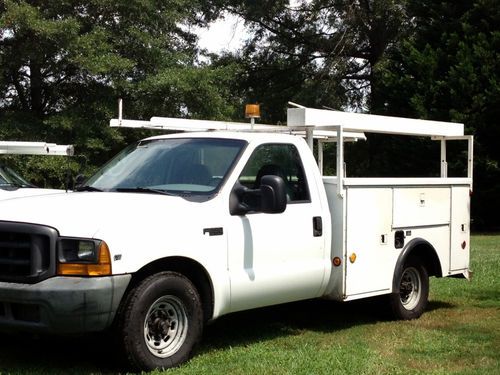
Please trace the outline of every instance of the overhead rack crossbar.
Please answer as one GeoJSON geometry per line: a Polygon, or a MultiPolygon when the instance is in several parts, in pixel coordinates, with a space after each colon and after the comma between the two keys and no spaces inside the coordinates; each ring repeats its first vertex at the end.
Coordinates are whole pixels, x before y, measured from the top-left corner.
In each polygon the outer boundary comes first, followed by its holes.
{"type": "MultiPolygon", "coordinates": [[[[207,131],[223,131],[246,132],[263,132],[292,134],[306,137],[310,127],[302,126],[286,126],[282,125],[252,124],[248,123],[220,121],[189,119],[162,117],[152,117],[149,121],[137,120],[113,119],[109,122],[111,127],[119,127],[136,128],[169,131],[182,131],[186,132],[207,131]]],[[[319,129],[313,133],[314,139],[321,139],[335,141],[337,137],[336,131],[327,129],[319,129]]],[[[344,132],[344,141],[366,140],[366,137],[363,132],[344,132]]]]}
{"type": "Polygon", "coordinates": [[[287,112],[287,122],[288,126],[299,126],[312,127],[316,130],[325,129],[333,129],[339,126],[343,128],[344,132],[357,132],[380,133],[402,135],[438,137],[439,136],[452,137],[464,135],[464,125],[460,123],[454,123],[386,116],[346,112],[309,108],[289,108],[287,112]]]}
{"type": "Polygon", "coordinates": [[[58,145],[53,143],[37,142],[4,141],[0,141],[0,154],[7,154],[30,155],[59,155],[72,156],[74,153],[74,145],[58,145]]]}

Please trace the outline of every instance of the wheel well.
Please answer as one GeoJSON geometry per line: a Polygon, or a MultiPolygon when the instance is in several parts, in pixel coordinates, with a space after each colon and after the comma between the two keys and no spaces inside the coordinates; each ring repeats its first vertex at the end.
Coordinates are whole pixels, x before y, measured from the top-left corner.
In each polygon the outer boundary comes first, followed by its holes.
{"type": "Polygon", "coordinates": [[[213,286],[207,271],[202,265],[192,259],[180,257],[170,257],[157,260],[143,267],[133,274],[129,287],[131,289],[147,277],[153,274],[164,271],[172,271],[180,273],[189,279],[195,286],[200,296],[203,308],[204,318],[205,322],[211,319],[213,314],[214,299],[213,286]]]}
{"type": "Polygon", "coordinates": [[[417,239],[413,244],[412,240],[408,245],[407,249],[403,253],[404,257],[403,260],[405,261],[410,257],[415,258],[421,260],[429,275],[430,276],[442,277],[442,270],[440,261],[434,248],[428,241],[422,240],[417,239]]]}
{"type": "Polygon", "coordinates": [[[431,276],[442,277],[442,270],[440,261],[434,248],[430,243],[420,238],[416,238],[409,242],[402,251],[397,261],[393,279],[393,291],[398,290],[398,275],[400,275],[403,270],[405,262],[410,258],[416,259],[420,260],[427,271],[428,275],[431,276]]]}

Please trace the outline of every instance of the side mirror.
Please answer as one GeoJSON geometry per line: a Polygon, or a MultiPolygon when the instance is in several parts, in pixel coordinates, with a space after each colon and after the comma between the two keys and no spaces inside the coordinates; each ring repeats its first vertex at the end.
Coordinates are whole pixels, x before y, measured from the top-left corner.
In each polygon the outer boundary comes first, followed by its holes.
{"type": "Polygon", "coordinates": [[[85,176],[82,174],[78,174],[75,179],[75,181],[74,188],[76,189],[82,186],[86,180],[86,176],[85,176]]]}
{"type": "Polygon", "coordinates": [[[261,194],[261,211],[265,213],[281,213],[285,211],[287,203],[286,191],[285,182],[281,177],[273,175],[266,175],[262,177],[261,182],[260,188],[261,194]]]}
{"type": "Polygon", "coordinates": [[[250,189],[238,183],[234,187],[230,197],[230,215],[244,215],[249,212],[277,213],[281,213],[285,211],[287,202],[285,182],[281,177],[273,175],[266,175],[262,177],[259,189],[250,189]]]}

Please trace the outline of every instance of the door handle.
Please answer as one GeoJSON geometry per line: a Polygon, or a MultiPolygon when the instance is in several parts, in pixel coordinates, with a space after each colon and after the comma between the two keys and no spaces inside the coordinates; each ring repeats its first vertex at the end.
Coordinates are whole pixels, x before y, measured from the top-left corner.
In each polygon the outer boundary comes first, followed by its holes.
{"type": "Polygon", "coordinates": [[[319,216],[315,217],[313,217],[313,236],[316,237],[321,237],[323,232],[322,218],[319,216]]]}

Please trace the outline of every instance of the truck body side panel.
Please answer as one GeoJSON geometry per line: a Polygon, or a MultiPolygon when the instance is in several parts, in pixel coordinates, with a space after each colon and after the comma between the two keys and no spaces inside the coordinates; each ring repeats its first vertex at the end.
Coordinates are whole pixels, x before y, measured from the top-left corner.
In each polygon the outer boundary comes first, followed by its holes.
{"type": "Polygon", "coordinates": [[[405,245],[413,239],[420,238],[429,243],[439,260],[438,268],[443,276],[461,274],[468,275],[469,257],[469,220],[470,210],[469,185],[459,183],[455,184],[445,179],[435,179],[429,183],[416,184],[415,179],[363,179],[366,183],[353,178],[348,180],[354,183],[344,185],[343,196],[338,195],[336,178],[323,177],[332,215],[332,257],[339,256],[343,262],[341,267],[333,267],[329,283],[324,297],[339,300],[349,300],[363,298],[392,292],[392,284],[396,265],[405,245]]]}
{"type": "Polygon", "coordinates": [[[345,217],[346,209],[345,200],[337,194],[337,181],[336,177],[323,177],[323,181],[327,196],[330,209],[331,219],[331,250],[329,259],[330,263],[331,271],[327,288],[325,292],[325,298],[340,301],[344,300],[345,290],[345,268],[346,266],[344,256],[346,222],[345,217]],[[336,267],[331,263],[335,257],[342,259],[342,264],[336,267]]]}

